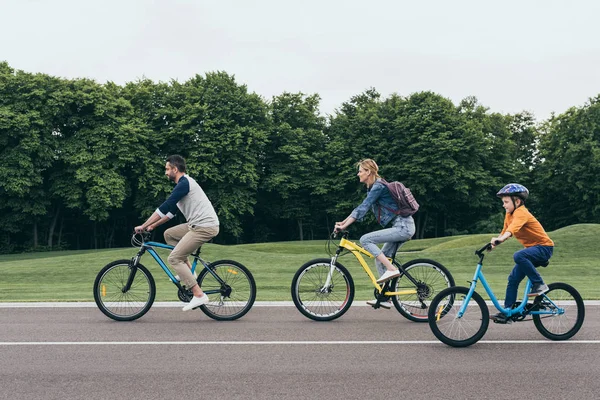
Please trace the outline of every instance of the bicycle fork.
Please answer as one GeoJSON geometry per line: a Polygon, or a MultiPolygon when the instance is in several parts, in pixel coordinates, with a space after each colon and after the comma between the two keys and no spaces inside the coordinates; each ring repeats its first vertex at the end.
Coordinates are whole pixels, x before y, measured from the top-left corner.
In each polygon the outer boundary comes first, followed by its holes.
{"type": "Polygon", "coordinates": [[[132,258],[130,262],[129,267],[130,272],[126,283],[124,287],[121,289],[122,293],[125,293],[129,291],[134,281],[137,270],[137,266],[141,257],[144,253],[146,249],[141,249],[136,256],[132,258]]]}
{"type": "Polygon", "coordinates": [[[337,254],[333,256],[332,256],[330,264],[329,272],[328,272],[326,280],[324,284],[320,289],[319,291],[321,294],[325,294],[330,292],[331,290],[331,285],[333,273],[336,267],[335,264],[336,264],[338,255],[337,254]]]}

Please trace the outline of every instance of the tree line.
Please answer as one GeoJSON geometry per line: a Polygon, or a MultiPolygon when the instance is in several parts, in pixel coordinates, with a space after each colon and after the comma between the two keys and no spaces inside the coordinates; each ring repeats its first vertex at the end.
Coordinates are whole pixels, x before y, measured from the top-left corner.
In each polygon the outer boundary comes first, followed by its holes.
{"type": "MultiPolygon", "coordinates": [[[[366,195],[356,176],[356,161],[373,157],[380,166],[380,174],[388,180],[400,180],[410,187],[422,207],[415,216],[418,238],[499,231],[504,213],[494,193],[507,182],[520,182],[532,190],[528,205],[548,230],[580,222],[600,222],[600,96],[539,123],[531,113],[503,114],[492,111],[470,96],[457,104],[434,92],[420,92],[405,96],[394,94],[384,99],[374,88],[353,96],[328,117],[321,116],[319,94],[284,93],[267,101],[225,72],[211,72],[182,81],[156,82],[146,79],[119,85],[110,82],[101,84],[89,79],[68,79],[16,70],[1,62],[0,75],[0,252],[52,249],[102,248],[128,245],[132,228],[150,215],[174,187],[163,174],[166,156],[178,153],[187,159],[188,173],[200,183],[215,206],[222,225],[216,243],[241,243],[325,238],[335,222],[344,218],[366,195]]],[[[377,227],[373,217],[364,224],[353,226],[358,234],[377,227]]]]}

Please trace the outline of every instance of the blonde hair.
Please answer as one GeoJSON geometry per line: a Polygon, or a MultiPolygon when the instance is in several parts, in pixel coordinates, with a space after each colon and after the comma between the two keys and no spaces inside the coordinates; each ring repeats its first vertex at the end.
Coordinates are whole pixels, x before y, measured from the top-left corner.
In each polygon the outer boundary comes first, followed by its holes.
{"type": "Polygon", "coordinates": [[[364,159],[359,161],[356,165],[361,168],[371,173],[367,182],[366,182],[369,187],[373,185],[377,178],[381,178],[378,173],[379,168],[376,162],[372,159],[364,159]]]}

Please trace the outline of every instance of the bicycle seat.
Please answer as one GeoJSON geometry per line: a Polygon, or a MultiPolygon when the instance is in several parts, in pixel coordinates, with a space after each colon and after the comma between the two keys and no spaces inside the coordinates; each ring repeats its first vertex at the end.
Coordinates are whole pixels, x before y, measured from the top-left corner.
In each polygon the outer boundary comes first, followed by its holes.
{"type": "Polygon", "coordinates": [[[547,267],[549,265],[549,261],[545,261],[547,262],[539,263],[534,264],[535,269],[536,268],[541,267],[547,267]]]}
{"type": "Polygon", "coordinates": [[[394,248],[391,250],[393,250],[390,255],[386,256],[389,258],[393,260],[395,260],[396,255],[399,249],[406,241],[401,241],[393,243],[395,244],[394,248]]]}
{"type": "Polygon", "coordinates": [[[204,243],[200,246],[192,253],[190,254],[193,256],[197,256],[201,253],[201,249],[203,245],[207,243],[211,243],[213,241],[213,237],[206,242],[204,243]]]}

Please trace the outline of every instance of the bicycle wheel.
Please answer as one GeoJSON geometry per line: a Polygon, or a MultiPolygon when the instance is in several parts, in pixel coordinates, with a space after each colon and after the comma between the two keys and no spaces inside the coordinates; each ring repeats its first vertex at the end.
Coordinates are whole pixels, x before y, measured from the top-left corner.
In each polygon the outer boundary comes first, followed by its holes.
{"type": "Polygon", "coordinates": [[[549,311],[553,314],[533,314],[532,316],[535,326],[542,335],[551,340],[567,340],[576,334],[584,323],[585,311],[583,300],[577,290],[571,286],[565,283],[553,283],[549,285],[549,291],[542,295],[535,297],[533,311],[549,311]],[[558,314],[558,308],[564,309],[564,313],[558,314]]]}
{"type": "Polygon", "coordinates": [[[346,268],[339,263],[335,264],[329,285],[325,287],[330,270],[331,259],[316,259],[306,263],[298,270],[293,278],[291,288],[291,295],[297,309],[308,318],[318,321],[329,321],[341,317],[349,308],[352,303],[354,295],[354,285],[352,277],[346,268]]]}
{"type": "Polygon", "coordinates": [[[208,269],[204,268],[200,273],[197,279],[198,283],[202,289],[209,297],[209,303],[199,307],[208,316],[216,320],[235,320],[245,315],[252,307],[256,297],[256,285],[252,274],[245,266],[238,262],[229,260],[219,260],[208,265],[209,269],[221,279],[225,282],[221,284],[208,269]]]}
{"type": "Polygon", "coordinates": [[[452,276],[446,267],[435,261],[426,259],[416,259],[405,263],[402,267],[406,272],[399,277],[392,280],[390,285],[391,291],[399,291],[411,289],[417,289],[417,294],[398,295],[392,297],[393,304],[403,317],[415,322],[427,322],[429,304],[434,297],[440,292],[446,288],[454,286],[455,282],[452,276]],[[416,286],[406,275],[410,275],[414,280],[418,282],[416,286]]]}
{"type": "Polygon", "coordinates": [[[465,313],[459,319],[457,315],[469,291],[469,288],[463,287],[451,287],[439,292],[431,302],[428,313],[429,319],[429,325],[434,335],[441,341],[449,346],[458,347],[465,347],[474,344],[482,338],[488,328],[489,322],[489,312],[486,303],[478,293],[474,292],[468,303],[465,313]]]}
{"type": "Polygon", "coordinates": [[[126,285],[131,271],[130,264],[131,260],[119,260],[108,264],[99,272],[95,280],[93,289],[95,302],[100,310],[108,317],[118,321],[131,321],[141,317],[149,310],[152,305],[155,298],[156,290],[154,279],[148,270],[141,264],[137,265],[134,279],[130,288],[127,292],[123,292],[123,289],[126,285]]]}

